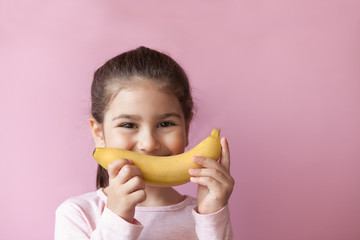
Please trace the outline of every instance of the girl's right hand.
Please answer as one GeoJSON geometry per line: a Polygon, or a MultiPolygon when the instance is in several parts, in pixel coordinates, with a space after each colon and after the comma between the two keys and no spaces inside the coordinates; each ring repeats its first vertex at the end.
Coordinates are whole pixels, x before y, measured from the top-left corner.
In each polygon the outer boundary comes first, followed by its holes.
{"type": "Polygon", "coordinates": [[[135,210],[135,206],[139,203],[143,202],[146,198],[145,187],[145,183],[141,177],[141,173],[140,169],[133,165],[131,160],[122,159],[111,162],[108,166],[109,182],[107,194],[108,194],[107,205],[108,208],[128,222],[133,223],[134,219],[135,210]]]}

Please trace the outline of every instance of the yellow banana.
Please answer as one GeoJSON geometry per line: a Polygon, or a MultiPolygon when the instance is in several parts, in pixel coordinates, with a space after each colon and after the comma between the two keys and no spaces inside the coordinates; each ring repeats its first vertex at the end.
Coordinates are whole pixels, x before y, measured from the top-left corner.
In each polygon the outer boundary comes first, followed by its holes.
{"type": "Polygon", "coordinates": [[[190,150],[181,154],[169,156],[152,156],[118,148],[96,148],[93,154],[94,159],[104,168],[107,169],[109,163],[117,159],[128,159],[132,160],[134,165],[140,169],[142,173],[142,177],[147,184],[158,186],[174,186],[183,184],[188,182],[190,177],[188,170],[191,168],[202,168],[193,162],[193,156],[200,156],[217,160],[221,154],[220,135],[220,129],[213,129],[210,136],[203,140],[196,146],[190,150]]]}

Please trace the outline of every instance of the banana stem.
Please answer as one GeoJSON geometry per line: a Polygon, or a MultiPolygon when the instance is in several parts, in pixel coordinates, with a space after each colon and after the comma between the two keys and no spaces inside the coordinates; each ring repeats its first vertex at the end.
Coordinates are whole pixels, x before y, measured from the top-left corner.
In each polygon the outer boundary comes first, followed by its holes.
{"type": "Polygon", "coordinates": [[[220,129],[213,129],[211,133],[211,136],[214,137],[219,138],[220,136],[220,129]]]}

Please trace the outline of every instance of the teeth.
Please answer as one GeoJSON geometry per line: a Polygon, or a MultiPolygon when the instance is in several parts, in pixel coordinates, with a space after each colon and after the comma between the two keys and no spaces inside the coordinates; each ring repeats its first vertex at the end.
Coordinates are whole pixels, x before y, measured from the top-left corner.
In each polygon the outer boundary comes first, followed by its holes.
{"type": "Polygon", "coordinates": [[[188,172],[190,168],[202,168],[193,162],[193,156],[200,156],[210,158],[216,160],[218,159],[221,153],[220,136],[220,129],[213,129],[211,135],[202,141],[196,146],[190,150],[181,154],[168,156],[153,156],[145,154],[142,154],[127,150],[118,148],[96,148],[93,154],[94,159],[103,167],[106,169],[109,163],[115,160],[124,158],[132,160],[134,165],[140,169],[144,180],[147,184],[157,186],[174,186],[183,184],[188,182],[190,177],[188,172]]]}

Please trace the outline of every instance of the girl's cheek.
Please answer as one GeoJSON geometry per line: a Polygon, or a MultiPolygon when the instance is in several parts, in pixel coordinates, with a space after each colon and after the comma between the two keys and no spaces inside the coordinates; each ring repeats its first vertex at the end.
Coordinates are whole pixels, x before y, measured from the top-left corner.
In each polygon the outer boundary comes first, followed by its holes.
{"type": "Polygon", "coordinates": [[[180,131],[179,133],[173,134],[170,136],[166,137],[164,141],[167,146],[168,149],[170,149],[173,155],[179,154],[184,152],[186,143],[186,139],[184,135],[180,131]]]}
{"type": "Polygon", "coordinates": [[[122,129],[117,129],[119,130],[114,130],[108,133],[107,136],[105,134],[106,142],[106,147],[110,147],[126,149],[131,150],[133,145],[134,145],[133,140],[133,136],[129,133],[124,132],[122,129]]]}

